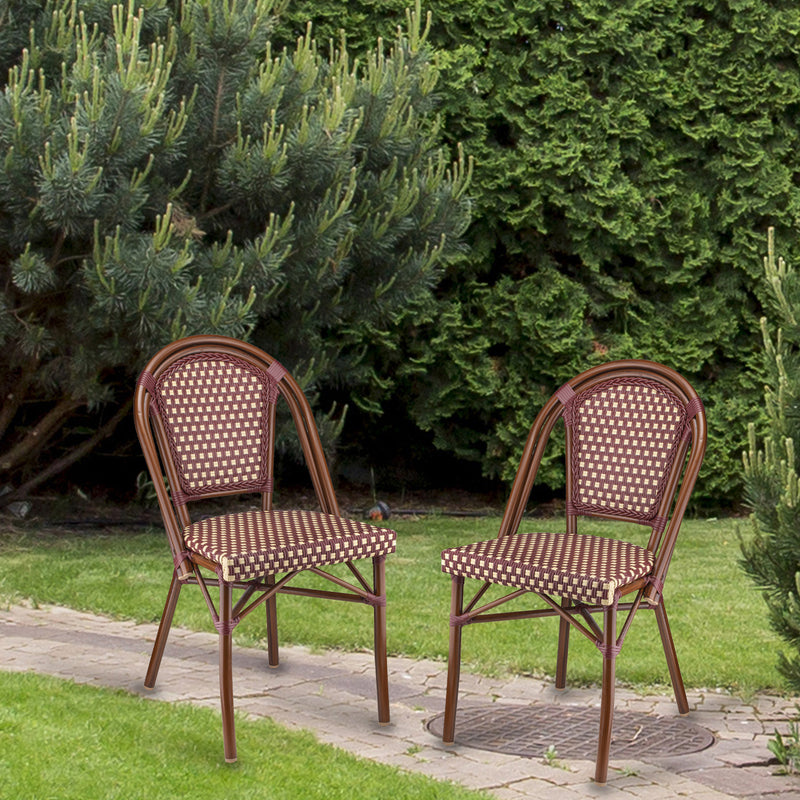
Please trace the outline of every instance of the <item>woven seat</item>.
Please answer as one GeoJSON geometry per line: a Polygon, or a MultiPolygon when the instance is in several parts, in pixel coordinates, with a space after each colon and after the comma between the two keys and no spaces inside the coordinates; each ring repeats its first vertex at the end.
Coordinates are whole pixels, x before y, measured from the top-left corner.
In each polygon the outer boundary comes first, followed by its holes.
{"type": "Polygon", "coordinates": [[[184,540],[187,548],[219,565],[222,581],[245,581],[260,579],[280,573],[331,565],[376,556],[385,556],[395,551],[395,531],[328,514],[290,510],[265,511],[253,510],[235,514],[205,518],[187,527],[184,532],[184,540]]]}
{"type": "Polygon", "coordinates": [[[641,607],[654,610],[679,711],[687,714],[688,704],[665,609],[664,584],[679,530],[706,448],[706,425],[702,402],[687,381],[667,367],[647,361],[623,361],[598,366],[572,379],[554,394],[532,425],[496,539],[443,550],[442,571],[451,576],[450,638],[443,741],[454,743],[463,627],[473,623],[556,616],[560,617],[555,687],[565,688],[569,633],[575,629],[595,644],[603,658],[601,713],[595,774],[597,783],[606,783],[612,726],[616,659],[636,613],[641,607]],[[564,533],[520,533],[519,529],[542,457],[556,423],[563,418],[566,435],[566,486],[564,533]],[[651,529],[645,545],[620,538],[615,527],[608,537],[578,533],[578,518],[593,517],[611,522],[643,525],[651,529]],[[536,607],[497,612],[499,607],[529,595],[541,601],[536,607]],[[511,591],[481,605],[480,600],[492,586],[508,587],[511,591]],[[467,579],[481,582],[470,601],[466,603],[464,593],[467,579]],[[617,613],[628,612],[618,632],[617,613]],[[602,614],[602,627],[593,616],[602,614]]]}
{"type": "Polygon", "coordinates": [[[579,534],[533,533],[505,537],[442,551],[442,570],[446,573],[565,598],[593,605],[611,605],[617,589],[652,573],[654,555],[647,549],[628,542],[579,534]]]}
{"type": "Polygon", "coordinates": [[[262,605],[265,610],[269,666],[278,666],[277,595],[282,593],[367,604],[372,610],[379,723],[389,723],[388,672],[386,646],[385,557],[395,551],[395,531],[341,517],[312,410],[298,385],[279,362],[256,347],[224,336],[194,336],[170,344],[153,357],[140,375],[135,396],[135,424],[159,505],[173,559],[172,578],[144,685],[154,687],[181,589],[186,584],[198,585],[219,636],[220,686],[225,761],[237,759],[233,708],[232,633],[240,620],[262,605]],[[285,402],[295,427],[319,509],[273,509],[276,409],[279,400],[285,402]],[[215,504],[243,493],[258,496],[259,507],[192,520],[188,509],[199,501],[214,499],[215,504]],[[329,580],[334,590],[296,584],[294,579],[307,573],[329,580]],[[346,580],[327,568],[344,563],[354,579],[346,580]],[[371,560],[371,581],[362,575],[354,561],[371,560]],[[210,586],[219,588],[219,604],[212,600],[210,586]],[[235,603],[234,592],[242,592],[235,603]]]}

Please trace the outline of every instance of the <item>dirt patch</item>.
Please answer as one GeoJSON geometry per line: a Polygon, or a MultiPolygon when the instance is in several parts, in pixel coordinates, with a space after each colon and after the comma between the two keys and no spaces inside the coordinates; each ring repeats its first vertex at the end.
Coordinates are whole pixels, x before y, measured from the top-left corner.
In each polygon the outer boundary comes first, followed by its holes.
{"type": "MultiPolygon", "coordinates": [[[[461,514],[502,515],[504,500],[490,495],[470,492],[458,489],[444,489],[380,493],[374,496],[369,489],[349,486],[337,488],[337,495],[342,512],[355,517],[366,515],[379,502],[386,504],[392,515],[448,514],[457,515],[461,514]]],[[[309,508],[315,504],[313,492],[305,490],[276,490],[276,504],[294,507],[309,508]]]]}
{"type": "MultiPolygon", "coordinates": [[[[0,510],[0,530],[66,530],[100,528],[161,526],[161,520],[158,510],[135,502],[122,503],[77,492],[71,495],[30,497],[30,507],[23,516],[15,515],[7,509],[0,510]]],[[[384,493],[374,496],[369,488],[348,485],[337,488],[337,495],[342,513],[353,518],[367,518],[378,501],[389,510],[389,517],[436,514],[459,516],[500,516],[503,512],[505,498],[463,490],[458,488],[384,493]]],[[[281,487],[275,491],[275,503],[276,507],[314,509],[318,507],[312,489],[304,487],[281,487]]],[[[230,504],[217,500],[196,507],[193,515],[222,513],[230,510],[230,504]]],[[[252,498],[245,495],[244,506],[252,505],[252,498]]]]}

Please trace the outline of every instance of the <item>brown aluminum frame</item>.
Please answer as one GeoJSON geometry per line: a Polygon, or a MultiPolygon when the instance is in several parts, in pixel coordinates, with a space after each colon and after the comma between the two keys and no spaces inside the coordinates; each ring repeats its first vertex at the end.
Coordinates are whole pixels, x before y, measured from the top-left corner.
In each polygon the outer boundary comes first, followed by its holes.
{"type": "MultiPolygon", "coordinates": [[[[619,596],[635,594],[633,601],[603,606],[589,605],[522,589],[514,591],[481,607],[475,607],[492,583],[486,580],[466,605],[464,601],[465,578],[458,575],[452,575],[450,639],[443,741],[451,745],[454,741],[460,669],[462,628],[465,624],[556,616],[560,618],[555,685],[557,689],[565,689],[570,627],[574,628],[596,645],[603,655],[600,726],[594,781],[606,784],[613,717],[616,656],[639,608],[651,608],[655,614],[679,713],[685,716],[689,707],[664,604],[663,587],[680,528],[705,452],[707,436],[706,418],[697,394],[688,381],[667,366],[644,360],[626,360],[603,364],[581,373],[567,383],[577,393],[614,378],[643,378],[661,383],[687,404],[694,400],[700,407],[691,421],[691,452],[688,438],[682,442],[674,461],[657,516],[670,517],[663,533],[652,532],[647,547],[656,556],[652,574],[620,588],[619,596]],[[487,613],[500,606],[525,594],[535,594],[547,604],[548,608],[497,613],[487,613]],[[617,633],[617,610],[628,611],[621,630],[617,633]],[[591,615],[603,613],[602,629],[591,615]]],[[[530,430],[500,526],[498,537],[515,535],[518,531],[550,434],[564,410],[561,400],[554,394],[537,416],[530,430]]],[[[567,426],[567,497],[571,497],[572,479],[569,458],[572,449],[571,430],[567,426]]],[[[577,533],[577,515],[567,513],[566,533],[577,533]]],[[[628,518],[609,513],[590,516],[629,522],[628,518]]]]}
{"type": "MultiPolygon", "coordinates": [[[[386,634],[386,606],[385,556],[372,557],[372,586],[351,561],[346,563],[359,585],[355,585],[315,567],[291,572],[278,579],[271,575],[262,580],[225,582],[216,577],[205,577],[199,569],[215,570],[216,564],[196,553],[187,553],[182,531],[191,523],[187,504],[175,505],[166,486],[179,486],[176,469],[171,459],[165,430],[159,416],[149,413],[152,397],[140,380],[134,398],[135,426],[153,484],[175,566],[145,679],[146,688],[154,688],[181,588],[186,584],[198,584],[219,635],[220,693],[225,761],[234,763],[237,759],[235,732],[232,668],[232,631],[241,619],[264,603],[266,611],[268,663],[271,668],[279,665],[276,596],[281,593],[368,604],[373,607],[374,653],[379,724],[386,725],[390,720],[386,634]],[[329,580],[344,591],[331,591],[286,585],[302,572],[309,572],[329,580]],[[210,586],[219,588],[219,604],[215,607],[209,591],[210,586]],[[243,596],[234,605],[233,590],[243,590],[243,596]]],[[[341,515],[311,407],[297,382],[287,372],[278,383],[279,394],[286,401],[296,428],[317,501],[323,514],[341,515]]],[[[265,372],[276,359],[254,346],[232,338],[214,335],[199,335],[181,339],[164,347],[149,362],[143,372],[156,378],[178,360],[193,354],[223,353],[249,362],[265,372]]],[[[269,475],[273,472],[275,405],[269,403],[269,475]]],[[[273,507],[272,489],[261,492],[261,509],[269,512],[273,507]]],[[[242,493],[230,490],[206,494],[203,499],[242,493]]]]}

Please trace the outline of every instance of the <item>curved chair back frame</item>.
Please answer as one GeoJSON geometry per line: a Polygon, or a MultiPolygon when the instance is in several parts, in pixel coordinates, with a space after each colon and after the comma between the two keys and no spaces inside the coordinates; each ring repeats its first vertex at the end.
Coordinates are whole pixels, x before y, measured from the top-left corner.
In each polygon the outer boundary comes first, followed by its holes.
{"type": "Polygon", "coordinates": [[[555,616],[560,618],[555,687],[565,687],[569,633],[573,628],[593,642],[603,655],[601,715],[595,778],[598,783],[606,783],[613,714],[615,660],[638,608],[651,608],[655,613],[679,712],[688,713],[688,704],[667,618],[663,596],[664,584],[683,518],[704,457],[707,433],[704,405],[688,381],[669,368],[651,361],[627,360],[598,365],[571,379],[549,399],[537,416],[529,432],[496,539],[442,551],[442,569],[452,577],[448,679],[443,738],[447,744],[454,741],[463,626],[473,623],[555,616]],[[519,532],[520,527],[551,432],[562,418],[566,427],[566,514],[564,534],[519,532]],[[652,528],[646,548],[625,540],[578,534],[578,518],[584,516],[643,524],[652,528]],[[538,596],[546,607],[498,613],[499,606],[528,594],[538,596]],[[494,583],[512,588],[508,594],[483,605],[478,602],[494,583]],[[467,603],[464,596],[466,578],[478,579],[480,586],[467,603]],[[617,610],[628,611],[620,630],[617,625],[617,610]],[[601,474],[604,467],[614,474],[607,479],[601,474]],[[602,614],[602,627],[592,618],[602,614]],[[620,602],[628,594],[633,600],[620,602]]]}
{"type": "Polygon", "coordinates": [[[134,402],[135,426],[155,491],[174,563],[172,580],[144,685],[154,687],[181,587],[188,584],[198,585],[220,637],[220,682],[225,760],[236,761],[230,635],[240,620],[263,604],[266,610],[269,666],[278,666],[276,595],[282,593],[364,603],[373,609],[379,723],[388,724],[389,708],[386,633],[385,556],[395,550],[395,531],[342,518],[311,407],[297,382],[274,358],[253,345],[223,336],[203,335],[183,338],[162,348],[147,364],[137,383],[134,402]],[[288,405],[320,510],[275,510],[273,502],[276,403],[282,398],[288,405]],[[255,492],[260,495],[260,507],[193,521],[189,511],[193,501],[255,492]],[[333,583],[335,591],[293,585],[296,577],[308,571],[333,583]],[[356,580],[351,583],[326,568],[344,563],[356,580]],[[353,561],[372,559],[371,581],[361,574],[353,561]],[[219,587],[219,605],[210,598],[209,586],[219,587]],[[244,591],[234,604],[233,590],[244,591]]]}

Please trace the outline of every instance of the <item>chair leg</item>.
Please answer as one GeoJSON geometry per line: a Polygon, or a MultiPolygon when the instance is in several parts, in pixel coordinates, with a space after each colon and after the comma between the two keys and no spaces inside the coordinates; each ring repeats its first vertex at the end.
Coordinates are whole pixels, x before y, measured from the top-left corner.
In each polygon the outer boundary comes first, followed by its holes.
{"type": "Polygon", "coordinates": [[[453,575],[451,589],[451,618],[449,638],[448,672],[446,693],[445,712],[442,737],[445,744],[452,744],[454,740],[455,724],[460,676],[462,625],[453,623],[453,618],[462,614],[463,608],[464,577],[453,575]]]}
{"type": "Polygon", "coordinates": [[[174,570],[165,605],[159,625],[146,675],[144,682],[146,688],[154,688],[169,633],[182,584],[177,578],[174,570]]]}
{"type": "Polygon", "coordinates": [[[232,586],[220,580],[219,639],[219,671],[221,710],[222,716],[224,753],[225,761],[229,763],[237,762],[237,753],[235,732],[232,670],[232,586]]]}
{"type": "MultiPolygon", "coordinates": [[[[570,625],[565,619],[560,618],[555,683],[556,690],[563,690],[566,686],[566,680],[569,644],[570,625]]],[[[568,599],[562,598],[561,607],[568,605],[568,599]]]]}
{"type": "Polygon", "coordinates": [[[666,658],[675,697],[680,715],[685,715],[689,713],[689,706],[681,673],[664,605],[663,597],[654,609],[666,658]]]}
{"type": "Polygon", "coordinates": [[[597,756],[595,774],[595,782],[601,785],[605,784],[607,780],[614,710],[615,684],[615,666],[617,649],[616,644],[616,618],[617,606],[615,602],[604,610],[603,660],[601,706],[597,756]]]}
{"type": "Polygon", "coordinates": [[[383,600],[374,606],[374,649],[378,711],[378,720],[381,725],[387,725],[390,721],[390,711],[388,681],[387,647],[386,628],[386,609],[385,556],[378,556],[373,558],[373,593],[383,600]]]}
{"type": "MultiPolygon", "coordinates": [[[[276,669],[279,665],[279,652],[277,618],[277,598],[274,594],[265,604],[266,608],[266,625],[268,656],[268,666],[276,669]]],[[[268,576],[266,582],[270,586],[274,585],[275,581],[274,576],[268,576]]]]}

